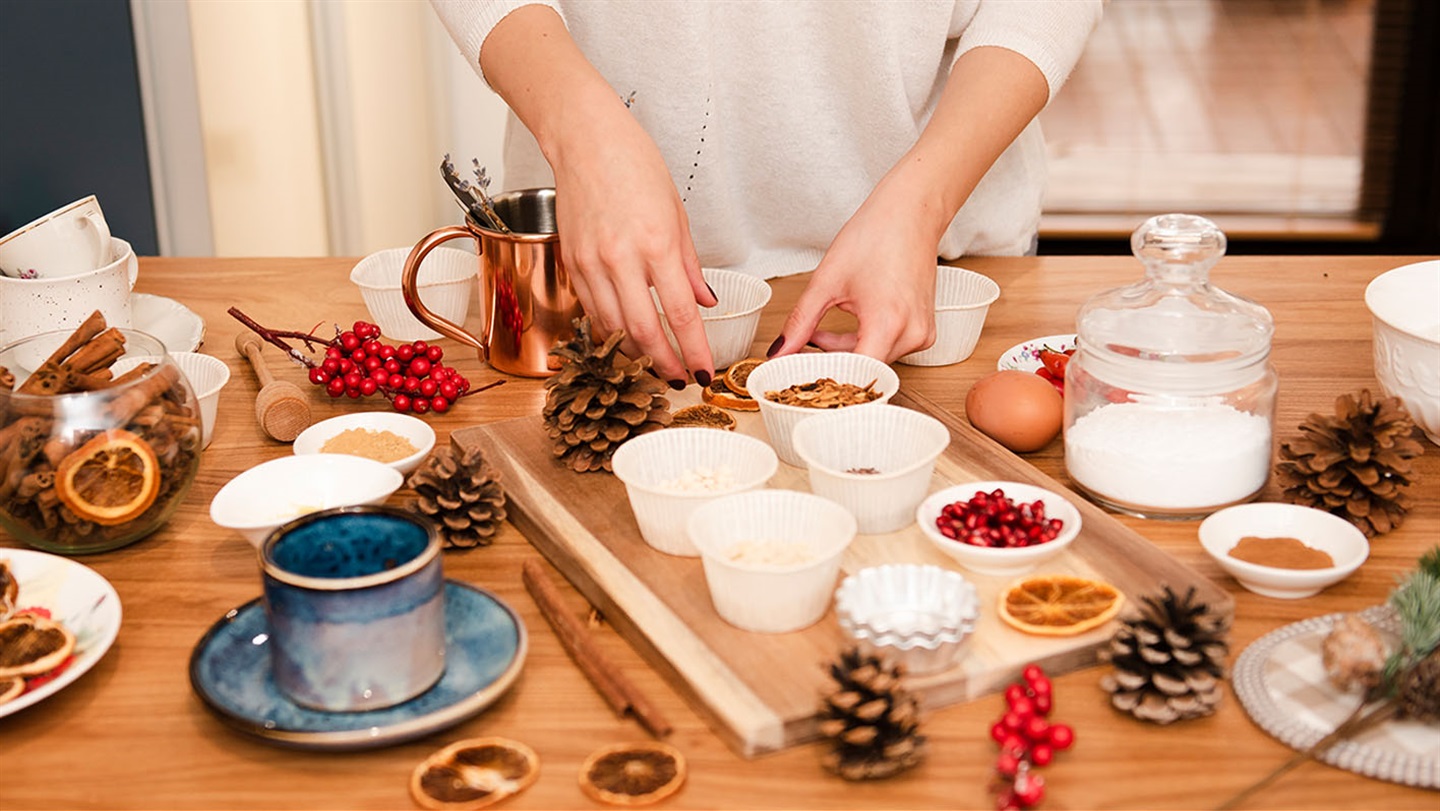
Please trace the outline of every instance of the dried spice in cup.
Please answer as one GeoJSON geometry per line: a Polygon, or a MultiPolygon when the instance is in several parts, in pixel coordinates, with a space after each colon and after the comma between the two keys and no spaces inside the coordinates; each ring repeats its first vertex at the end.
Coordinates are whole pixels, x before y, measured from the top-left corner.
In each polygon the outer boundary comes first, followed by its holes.
{"type": "Polygon", "coordinates": [[[830,409],[867,403],[878,400],[883,394],[875,389],[878,380],[873,380],[863,387],[849,383],[842,383],[827,377],[808,383],[796,384],[783,389],[764,393],[767,400],[784,405],[821,409],[830,409]]]}

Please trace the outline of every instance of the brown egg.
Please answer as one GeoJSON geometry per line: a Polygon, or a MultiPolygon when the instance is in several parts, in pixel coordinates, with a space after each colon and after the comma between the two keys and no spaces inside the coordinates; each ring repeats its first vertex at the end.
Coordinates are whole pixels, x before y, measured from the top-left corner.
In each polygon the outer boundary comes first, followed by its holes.
{"type": "Polygon", "coordinates": [[[1032,373],[1014,370],[992,372],[975,383],[968,393],[965,405],[967,417],[974,426],[1012,451],[1023,452],[1035,451],[1045,446],[1060,433],[1063,416],[1063,399],[1051,383],[1032,373]]]}

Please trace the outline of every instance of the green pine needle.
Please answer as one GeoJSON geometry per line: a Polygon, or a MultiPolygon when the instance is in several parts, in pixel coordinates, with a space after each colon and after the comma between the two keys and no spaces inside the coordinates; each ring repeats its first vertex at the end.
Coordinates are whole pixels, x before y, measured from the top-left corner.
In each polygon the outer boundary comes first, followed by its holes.
{"type": "Polygon", "coordinates": [[[1418,566],[1421,571],[1429,572],[1433,577],[1440,578],[1440,546],[1435,546],[1421,556],[1418,566]]]}
{"type": "Polygon", "coordinates": [[[1440,644],[1440,547],[1434,547],[1422,556],[1418,568],[1390,594],[1389,602],[1400,620],[1401,646],[1386,661],[1383,673],[1386,692],[1393,693],[1401,674],[1431,654],[1440,644]]]}

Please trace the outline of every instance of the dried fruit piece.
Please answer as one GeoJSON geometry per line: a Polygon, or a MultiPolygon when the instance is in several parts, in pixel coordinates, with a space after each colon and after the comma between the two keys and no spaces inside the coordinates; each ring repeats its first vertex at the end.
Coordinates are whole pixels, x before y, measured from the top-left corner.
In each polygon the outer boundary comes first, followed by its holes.
{"type": "Polygon", "coordinates": [[[1322,661],[1328,680],[1339,689],[1349,692],[1363,692],[1378,685],[1389,651],[1376,629],[1357,614],[1345,613],[1321,642],[1322,661]]]}
{"type": "Polygon", "coordinates": [[[0,678],[0,706],[18,696],[25,691],[25,682],[23,678],[16,676],[0,678]]]}
{"type": "Polygon", "coordinates": [[[780,404],[807,408],[830,409],[867,403],[880,399],[884,394],[874,388],[879,380],[874,380],[862,387],[851,383],[843,383],[827,377],[812,382],[792,385],[784,389],[766,392],[765,399],[780,404]]]}
{"type": "Polygon", "coordinates": [[[122,429],[111,429],[103,432],[66,456],[61,462],[56,473],[55,490],[62,503],[80,518],[102,525],[117,525],[136,519],[153,504],[160,491],[160,469],[156,455],[147,442],[136,434],[122,429]]]}
{"type": "Polygon", "coordinates": [[[723,377],[724,384],[733,393],[744,396],[749,397],[747,385],[749,375],[756,367],[765,362],[765,359],[753,358],[747,358],[731,365],[726,371],[723,377]]]}
{"type": "Polygon", "coordinates": [[[1026,633],[1048,636],[1063,636],[1074,635],[1099,626],[1113,618],[1123,605],[1123,595],[1108,583],[1066,575],[1036,575],[1019,580],[1005,589],[999,599],[999,612],[1004,622],[1026,633]]]}
{"type": "Polygon", "coordinates": [[[708,403],[702,403],[683,408],[674,413],[670,427],[704,427],[728,430],[734,430],[736,426],[736,420],[723,410],[716,406],[708,403]]]}
{"type": "Polygon", "coordinates": [[[583,791],[594,800],[616,805],[643,805],[656,802],[678,791],[686,778],[686,763],[680,752],[669,745],[657,742],[614,745],[600,749],[589,756],[580,771],[579,782],[583,791]]]}
{"type": "Polygon", "coordinates": [[[447,746],[431,755],[418,765],[411,775],[410,790],[414,801],[424,808],[459,810],[485,807],[528,788],[538,778],[539,760],[534,751],[520,742],[498,737],[485,737],[462,740],[447,746]]]}
{"type": "Polygon", "coordinates": [[[702,390],[702,400],[707,404],[711,404],[725,409],[741,411],[758,411],[759,407],[757,402],[751,397],[734,393],[726,386],[723,376],[713,379],[710,385],[702,390]]]}
{"type": "Polygon", "coordinates": [[[31,614],[20,614],[0,624],[0,678],[39,676],[61,665],[74,651],[76,640],[74,634],[62,625],[45,618],[31,614]]]}
{"type": "Polygon", "coordinates": [[[10,569],[8,561],[0,560],[0,620],[8,619],[14,612],[18,606],[18,591],[19,587],[18,580],[10,569]]]}

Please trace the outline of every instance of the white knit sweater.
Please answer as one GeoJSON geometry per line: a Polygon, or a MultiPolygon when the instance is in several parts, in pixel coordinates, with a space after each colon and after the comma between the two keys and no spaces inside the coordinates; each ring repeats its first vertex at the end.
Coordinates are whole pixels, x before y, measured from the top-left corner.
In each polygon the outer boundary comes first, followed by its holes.
{"type": "MultiPolygon", "coordinates": [[[[979,46],[1001,46],[1025,56],[1045,74],[1052,98],[1075,64],[1101,12],[1100,0],[652,0],[546,0],[561,16],[584,53],[620,96],[636,95],[632,112],[658,145],[685,204],[702,265],[738,269],[765,277],[813,270],[838,231],[882,177],[915,142],[937,104],[951,65],[960,54],[979,46]]],[[[968,254],[1019,255],[1031,247],[1038,225],[1045,178],[1044,149],[1038,124],[1032,122],[982,179],[941,240],[938,253],[946,259],[968,254]]],[[[479,71],[479,50],[493,26],[526,0],[430,0],[469,63],[479,71]]],[[[505,143],[505,180],[510,189],[553,185],[552,175],[533,138],[511,114],[505,143]]]]}

